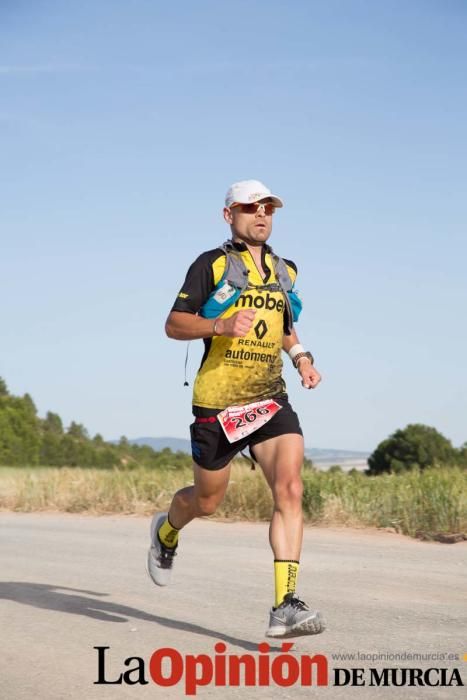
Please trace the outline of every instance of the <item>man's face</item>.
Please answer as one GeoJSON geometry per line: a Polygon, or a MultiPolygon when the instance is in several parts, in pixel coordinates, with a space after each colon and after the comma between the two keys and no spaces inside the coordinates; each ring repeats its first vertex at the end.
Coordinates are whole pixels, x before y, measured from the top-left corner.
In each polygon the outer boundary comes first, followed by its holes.
{"type": "Polygon", "coordinates": [[[267,241],[272,231],[272,220],[274,212],[274,206],[270,198],[266,198],[251,204],[235,204],[228,208],[224,208],[224,219],[231,227],[233,238],[239,239],[251,245],[260,246],[267,241]]]}

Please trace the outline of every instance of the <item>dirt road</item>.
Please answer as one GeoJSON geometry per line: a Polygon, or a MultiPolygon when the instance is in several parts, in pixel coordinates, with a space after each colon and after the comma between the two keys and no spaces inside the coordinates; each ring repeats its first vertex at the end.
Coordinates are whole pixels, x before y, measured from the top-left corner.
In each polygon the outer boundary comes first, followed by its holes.
{"type": "MultiPolygon", "coordinates": [[[[260,656],[257,645],[265,641],[264,632],[273,595],[273,571],[266,524],[195,521],[183,532],[171,587],[155,588],[144,570],[150,519],[126,516],[93,517],[61,514],[26,514],[0,513],[0,632],[2,643],[0,662],[0,696],[6,700],[39,700],[113,698],[185,698],[184,680],[171,687],[162,688],[151,680],[148,661],[155,650],[171,646],[185,659],[186,655],[207,654],[215,658],[214,644],[224,642],[227,654],[260,656]],[[123,663],[128,656],[144,659],[146,684],[98,685],[98,647],[111,647],[105,652],[105,679],[114,680],[140,662],[123,663]]],[[[302,655],[324,654],[327,658],[329,687],[279,687],[272,680],[270,687],[216,687],[213,683],[197,689],[197,698],[372,698],[455,698],[464,696],[465,687],[369,687],[371,668],[448,668],[448,681],[454,668],[460,669],[462,681],[467,684],[466,630],[467,542],[453,545],[420,542],[391,533],[365,530],[306,528],[298,591],[303,598],[324,613],[328,627],[320,636],[297,638],[291,653],[298,661],[302,655]],[[333,654],[405,654],[458,654],[459,660],[380,660],[365,658],[344,661],[333,658],[333,654]],[[335,687],[335,668],[362,668],[366,686],[335,687]]],[[[270,663],[280,654],[280,643],[271,639],[270,663]]],[[[164,675],[172,672],[167,659],[162,668],[164,675]]],[[[438,672],[431,672],[432,683],[442,679],[438,672]]],[[[140,675],[136,671],[129,677],[134,680],[140,675]]]]}

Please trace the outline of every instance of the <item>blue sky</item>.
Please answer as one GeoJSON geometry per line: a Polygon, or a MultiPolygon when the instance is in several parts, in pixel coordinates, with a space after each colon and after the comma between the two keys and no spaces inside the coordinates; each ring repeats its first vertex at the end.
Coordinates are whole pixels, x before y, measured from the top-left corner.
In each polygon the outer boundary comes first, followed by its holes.
{"type": "MultiPolygon", "coordinates": [[[[301,418],[307,446],[371,450],[394,430],[414,421],[435,426],[457,445],[467,440],[466,303],[467,141],[466,48],[467,6],[463,0],[306,1],[159,3],[152,0],[85,0],[79,3],[23,0],[0,4],[0,372],[14,394],[31,393],[42,416],[49,409],[109,438],[143,435],[189,437],[191,389],[182,388],[185,344],[165,338],[163,324],[192,259],[226,239],[229,232],[221,217],[224,193],[232,182],[250,177],[262,180],[285,200],[285,208],[276,215],[271,243],[278,253],[297,262],[304,309],[297,329],[303,344],[313,352],[324,381],[314,393],[302,389],[285,356],[285,375],[291,400],[301,418]]],[[[190,344],[190,384],[200,360],[202,341],[190,344]]]]}

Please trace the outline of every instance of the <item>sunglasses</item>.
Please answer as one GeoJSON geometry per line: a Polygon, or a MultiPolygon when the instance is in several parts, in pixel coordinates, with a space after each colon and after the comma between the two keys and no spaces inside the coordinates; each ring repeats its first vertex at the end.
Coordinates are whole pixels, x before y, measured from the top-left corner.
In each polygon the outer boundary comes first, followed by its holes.
{"type": "Polygon", "coordinates": [[[234,204],[230,207],[231,209],[235,208],[239,209],[242,213],[251,214],[256,214],[261,207],[267,217],[275,213],[276,208],[273,203],[256,202],[254,203],[249,203],[245,204],[239,203],[234,204]]]}

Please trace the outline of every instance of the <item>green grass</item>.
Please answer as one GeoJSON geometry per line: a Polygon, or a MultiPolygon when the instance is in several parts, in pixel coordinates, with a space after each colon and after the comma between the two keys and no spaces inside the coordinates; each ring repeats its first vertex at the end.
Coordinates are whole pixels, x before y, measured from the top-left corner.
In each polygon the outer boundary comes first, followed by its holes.
{"type": "MultiPolygon", "coordinates": [[[[415,537],[433,538],[441,534],[467,533],[467,472],[455,467],[441,467],[427,470],[368,477],[361,473],[321,472],[308,469],[303,470],[304,491],[303,502],[305,521],[312,524],[384,527],[390,527],[401,533],[415,537]]],[[[18,468],[0,467],[0,509],[25,512],[50,510],[80,513],[105,514],[120,513],[149,515],[158,509],[167,509],[174,491],[192,483],[192,469],[167,467],[152,469],[141,468],[104,470],[87,468],[18,468]]],[[[250,471],[246,464],[239,461],[233,465],[231,481],[225,498],[215,516],[231,519],[256,520],[270,520],[272,508],[272,497],[260,470],[250,471]]]]}

